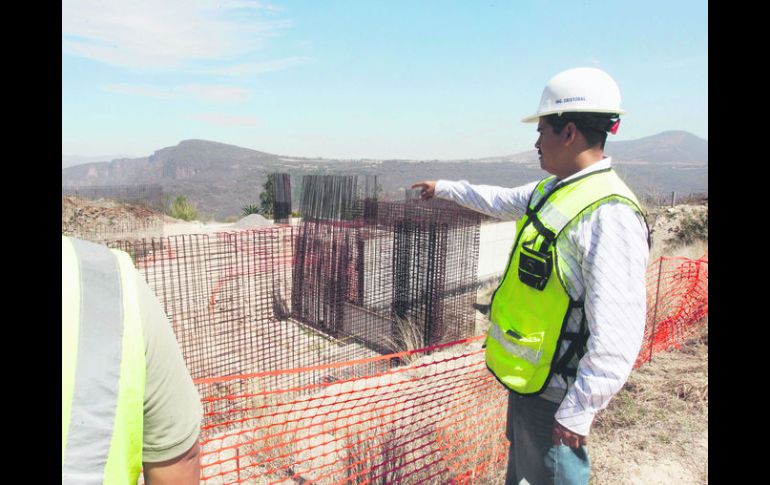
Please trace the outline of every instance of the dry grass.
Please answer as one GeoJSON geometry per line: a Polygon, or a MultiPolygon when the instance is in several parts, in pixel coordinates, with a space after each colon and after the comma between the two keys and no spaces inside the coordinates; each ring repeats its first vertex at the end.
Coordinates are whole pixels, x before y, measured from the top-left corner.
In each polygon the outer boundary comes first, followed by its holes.
{"type": "MultiPolygon", "coordinates": [[[[425,347],[425,341],[423,328],[408,317],[404,318],[396,317],[394,320],[395,324],[393,327],[394,333],[393,337],[386,335],[382,335],[381,338],[395,353],[406,351],[421,349],[425,347]]],[[[401,358],[404,363],[409,364],[419,357],[419,355],[408,355],[401,358]]]]}
{"type": "Polygon", "coordinates": [[[592,484],[624,483],[653,484],[661,483],[700,484],[708,482],[708,325],[705,325],[701,333],[684,344],[679,351],[666,352],[653,356],[653,361],[634,371],[623,389],[616,395],[607,408],[598,414],[589,443],[589,451],[592,461],[592,484]]]}
{"type": "Polygon", "coordinates": [[[373,485],[383,485],[400,481],[405,460],[405,456],[400,449],[395,446],[398,442],[398,431],[392,427],[387,427],[383,435],[379,436],[380,429],[367,424],[351,427],[344,439],[346,451],[343,462],[345,478],[349,484],[371,483],[373,485]],[[376,479],[371,479],[371,475],[378,475],[376,479]]]}
{"type": "MultiPolygon", "coordinates": [[[[491,300],[494,292],[499,284],[499,280],[495,280],[484,284],[477,290],[477,296],[476,301],[477,305],[487,306],[491,304],[491,300]]],[[[484,334],[488,331],[489,323],[489,308],[487,307],[486,312],[482,312],[479,308],[475,313],[475,322],[474,335],[479,335],[484,334]]]]}
{"type": "Polygon", "coordinates": [[[667,256],[671,257],[678,256],[696,259],[702,256],[708,250],[708,241],[703,239],[704,233],[707,239],[708,204],[678,205],[674,207],[661,207],[648,211],[647,219],[653,244],[650,253],[650,261],[654,261],[661,256],[667,256]],[[687,222],[697,221],[695,225],[687,222]]]}

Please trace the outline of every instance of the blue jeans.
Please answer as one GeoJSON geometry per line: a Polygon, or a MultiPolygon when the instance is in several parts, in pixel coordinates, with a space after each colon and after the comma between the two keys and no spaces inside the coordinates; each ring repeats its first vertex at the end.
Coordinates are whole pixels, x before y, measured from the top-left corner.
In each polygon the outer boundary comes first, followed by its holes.
{"type": "Polygon", "coordinates": [[[587,484],[590,476],[590,461],[585,446],[580,446],[580,448],[574,448],[564,445],[553,445],[548,451],[545,458],[545,465],[553,474],[553,483],[559,485],[583,485],[587,484]]]}
{"type": "Polygon", "coordinates": [[[506,430],[506,435],[510,443],[506,481],[506,485],[526,483],[533,485],[558,485],[587,484],[590,476],[590,461],[585,447],[573,449],[565,445],[552,446],[552,432],[555,413],[559,405],[536,396],[522,396],[509,391],[509,395],[506,430]]]}

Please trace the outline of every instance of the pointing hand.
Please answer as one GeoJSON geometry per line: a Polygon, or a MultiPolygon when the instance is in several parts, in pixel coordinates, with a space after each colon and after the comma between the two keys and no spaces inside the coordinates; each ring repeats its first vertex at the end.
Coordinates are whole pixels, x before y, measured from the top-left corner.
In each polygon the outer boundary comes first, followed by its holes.
{"type": "Polygon", "coordinates": [[[435,192],[436,181],[421,181],[411,186],[412,189],[421,188],[420,198],[424,200],[430,199],[434,196],[435,192]]]}

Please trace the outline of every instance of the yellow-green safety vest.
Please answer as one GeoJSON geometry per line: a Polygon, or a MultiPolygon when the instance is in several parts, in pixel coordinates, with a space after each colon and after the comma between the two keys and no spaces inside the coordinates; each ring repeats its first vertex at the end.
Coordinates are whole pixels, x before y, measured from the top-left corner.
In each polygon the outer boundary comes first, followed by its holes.
{"type": "Polygon", "coordinates": [[[584,313],[579,332],[566,332],[566,324],[574,308],[582,308],[582,303],[571,299],[564,283],[565,278],[556,253],[556,244],[565,227],[583,212],[613,199],[627,204],[644,218],[636,197],[612,169],[608,168],[590,173],[567,182],[545,195],[545,187],[555,177],[548,177],[540,182],[530,197],[525,215],[517,223],[515,242],[503,277],[493,295],[490,314],[491,323],[485,343],[487,367],[506,387],[522,395],[534,395],[544,391],[553,373],[574,377],[577,369],[567,367],[573,357],[582,358],[588,336],[584,313]],[[557,359],[561,345],[569,345],[563,356],[557,359]]]}
{"type": "Polygon", "coordinates": [[[142,465],[143,411],[145,380],[145,354],[142,328],[137,300],[136,272],[128,254],[99,244],[62,236],[62,484],[136,484],[142,465]]]}

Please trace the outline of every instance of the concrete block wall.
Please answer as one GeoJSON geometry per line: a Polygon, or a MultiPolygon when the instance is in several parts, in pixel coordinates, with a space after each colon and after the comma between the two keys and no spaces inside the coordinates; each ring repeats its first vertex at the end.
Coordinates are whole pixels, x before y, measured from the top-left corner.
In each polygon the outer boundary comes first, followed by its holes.
{"type": "Polygon", "coordinates": [[[492,279],[499,278],[505,270],[513,244],[516,230],[515,221],[508,221],[504,222],[493,222],[483,223],[480,227],[479,256],[478,267],[478,281],[480,284],[492,279]]]}

